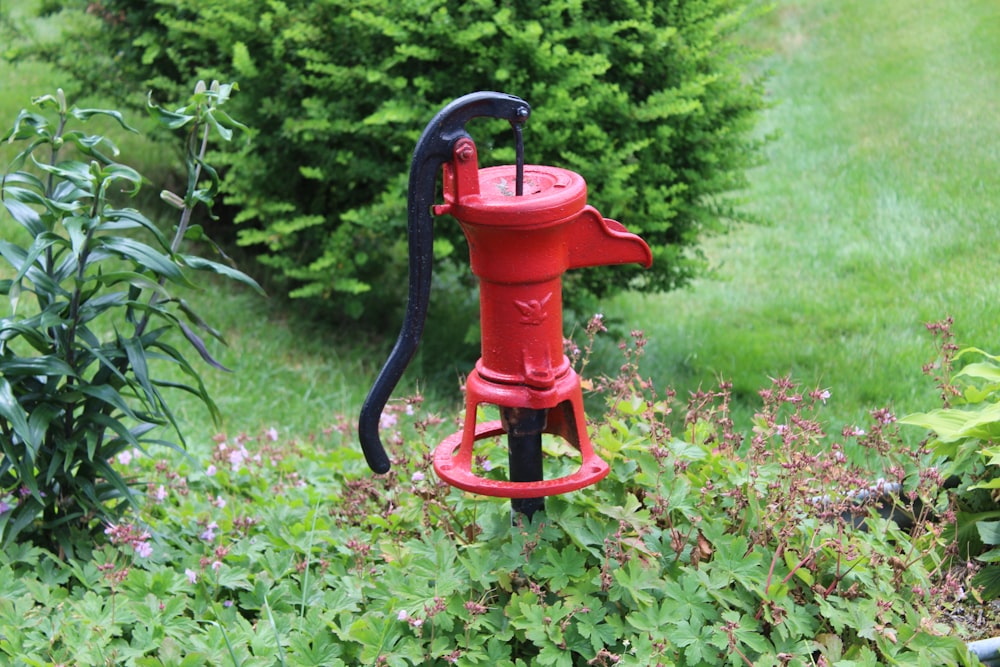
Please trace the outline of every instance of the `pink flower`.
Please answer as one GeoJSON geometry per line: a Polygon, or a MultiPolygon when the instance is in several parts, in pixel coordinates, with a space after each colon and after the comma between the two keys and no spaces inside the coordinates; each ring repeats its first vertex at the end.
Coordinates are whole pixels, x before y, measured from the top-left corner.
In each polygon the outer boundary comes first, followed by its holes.
{"type": "Polygon", "coordinates": [[[207,525],[205,529],[199,536],[201,540],[208,541],[214,541],[216,537],[216,533],[215,532],[218,527],[217,522],[212,522],[207,525]]]}
{"type": "Polygon", "coordinates": [[[418,471],[412,474],[411,478],[411,482],[415,482],[414,483],[422,481],[425,479],[425,475],[422,472],[418,471]]]}
{"type": "Polygon", "coordinates": [[[118,454],[117,458],[118,462],[122,465],[128,465],[131,461],[133,457],[131,451],[125,450],[118,454]]]}
{"type": "Polygon", "coordinates": [[[146,541],[138,541],[133,543],[133,547],[137,556],[141,558],[149,557],[152,553],[152,546],[146,541]]]}
{"type": "Polygon", "coordinates": [[[168,493],[163,485],[161,484],[154,493],[153,497],[156,502],[163,502],[167,497],[168,493]]]}
{"type": "Polygon", "coordinates": [[[270,427],[266,433],[268,439],[272,441],[272,442],[277,441],[279,433],[274,427],[270,427]]]}
{"type": "Polygon", "coordinates": [[[232,472],[238,472],[242,466],[244,461],[247,457],[248,451],[242,447],[240,449],[231,451],[228,457],[232,472]]]}
{"type": "Polygon", "coordinates": [[[195,584],[197,581],[198,573],[188,567],[185,571],[185,575],[191,584],[195,584]]]}
{"type": "Polygon", "coordinates": [[[217,473],[217,469],[215,465],[211,464],[207,467],[205,472],[207,476],[213,476],[217,473]]]}

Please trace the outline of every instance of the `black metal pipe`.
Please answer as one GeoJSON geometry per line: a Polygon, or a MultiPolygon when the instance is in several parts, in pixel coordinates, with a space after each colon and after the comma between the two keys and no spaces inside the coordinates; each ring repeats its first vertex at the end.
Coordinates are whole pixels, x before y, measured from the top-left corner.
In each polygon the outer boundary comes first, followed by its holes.
{"type": "MultiPolygon", "coordinates": [[[[513,407],[503,407],[501,411],[501,420],[507,434],[508,446],[509,480],[513,482],[531,482],[544,480],[543,464],[542,435],[546,425],[548,410],[513,407]]],[[[523,514],[530,520],[535,512],[544,508],[544,497],[536,498],[515,498],[511,500],[512,522],[516,519],[516,514],[523,514]]]]}

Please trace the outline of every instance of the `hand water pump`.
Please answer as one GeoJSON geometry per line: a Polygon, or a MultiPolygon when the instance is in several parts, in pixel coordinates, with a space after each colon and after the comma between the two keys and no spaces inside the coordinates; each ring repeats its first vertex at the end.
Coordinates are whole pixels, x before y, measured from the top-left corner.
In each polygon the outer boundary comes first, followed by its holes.
{"type": "Polygon", "coordinates": [[[466,379],[466,415],[463,429],[443,440],[434,452],[434,469],[442,480],[464,490],[485,495],[512,498],[512,508],[529,516],[543,505],[544,497],[576,490],[599,481],[609,473],[609,465],[595,454],[587,433],[580,380],[563,351],[561,275],[569,269],[628,263],[650,266],[653,258],[646,242],[586,204],[587,186],[581,175],[558,167],[524,165],[521,128],[531,112],[527,103],[518,97],[494,92],[480,92],[460,97],[443,108],[426,127],[414,151],[409,179],[408,218],[410,281],[406,315],[396,344],[363,405],[359,422],[360,441],[369,466],[377,473],[387,472],[391,466],[378,434],[380,415],[418,345],[426,318],[432,274],[433,215],[450,215],[458,221],[468,241],[472,272],[479,278],[482,355],[466,379]],[[464,127],[476,116],[509,120],[516,138],[516,164],[479,169],[476,146],[464,127]],[[495,480],[476,475],[472,468],[476,441],[504,434],[508,437],[509,480],[495,480]],[[544,480],[542,433],[556,434],[580,451],[581,465],[573,474],[544,480]],[[499,407],[501,420],[477,424],[477,407],[483,403],[499,407]],[[443,170],[443,204],[434,206],[437,170],[443,170]]]}

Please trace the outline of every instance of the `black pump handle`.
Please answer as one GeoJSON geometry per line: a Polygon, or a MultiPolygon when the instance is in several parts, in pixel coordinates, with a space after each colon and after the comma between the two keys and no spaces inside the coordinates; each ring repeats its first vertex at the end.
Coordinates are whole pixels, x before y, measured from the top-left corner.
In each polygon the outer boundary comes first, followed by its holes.
{"type": "Polygon", "coordinates": [[[433,263],[433,218],[431,208],[435,200],[437,174],[443,164],[451,160],[455,142],[469,136],[465,129],[466,123],[475,117],[491,117],[508,120],[517,131],[530,113],[529,105],[518,97],[496,92],[477,92],[456,99],[443,108],[426,127],[415,148],[411,164],[408,192],[409,290],[406,314],[398,339],[389,357],[374,383],[361,409],[358,428],[360,442],[370,468],[378,474],[389,471],[390,463],[379,435],[379,423],[382,411],[412,358],[422,335],[429,301],[433,263]]]}

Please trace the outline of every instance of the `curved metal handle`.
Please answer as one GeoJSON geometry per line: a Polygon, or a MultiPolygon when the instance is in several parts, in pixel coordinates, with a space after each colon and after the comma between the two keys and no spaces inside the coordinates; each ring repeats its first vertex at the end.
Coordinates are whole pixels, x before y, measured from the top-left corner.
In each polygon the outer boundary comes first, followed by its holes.
{"type": "Polygon", "coordinates": [[[408,190],[409,290],[406,314],[396,344],[368,394],[360,412],[358,432],[363,452],[370,467],[375,473],[386,473],[391,466],[378,432],[381,413],[415,352],[423,331],[429,300],[433,263],[433,219],[430,207],[434,204],[437,173],[443,164],[451,160],[454,142],[469,136],[465,129],[466,123],[475,117],[492,117],[507,120],[516,128],[526,121],[530,111],[529,105],[518,97],[496,92],[477,92],[459,98],[446,105],[427,125],[415,148],[411,164],[408,190]]]}

